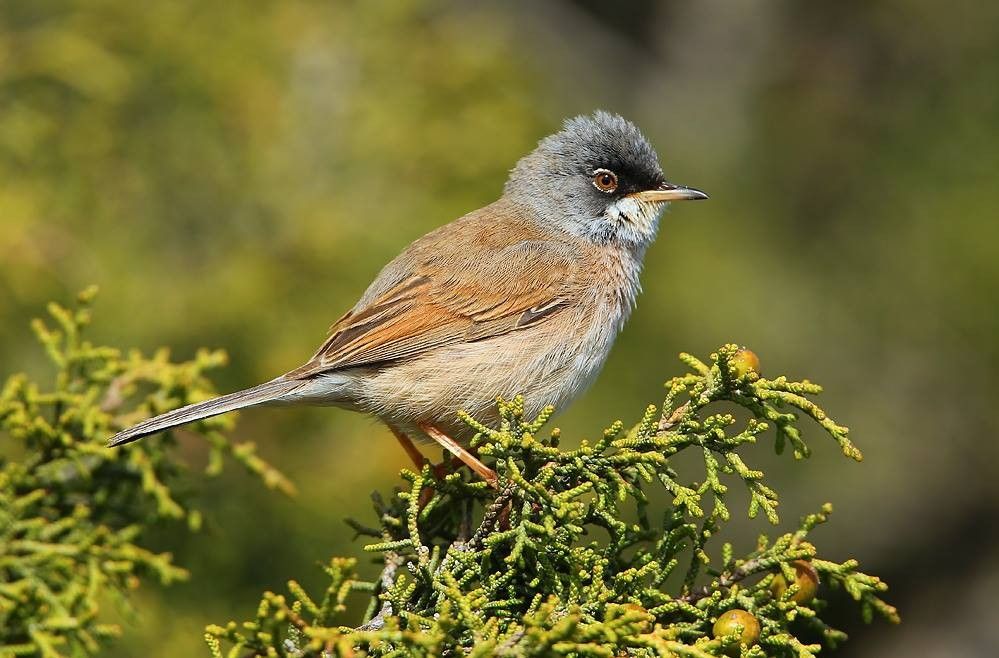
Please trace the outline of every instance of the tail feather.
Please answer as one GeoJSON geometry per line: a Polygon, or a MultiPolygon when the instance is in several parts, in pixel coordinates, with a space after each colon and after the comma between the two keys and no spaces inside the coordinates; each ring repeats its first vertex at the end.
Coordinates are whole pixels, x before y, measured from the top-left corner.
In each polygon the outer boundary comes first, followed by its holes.
{"type": "Polygon", "coordinates": [[[304,382],[293,380],[282,380],[278,379],[254,387],[186,406],[148,419],[118,433],[109,440],[108,447],[119,446],[174,427],[228,412],[273,401],[301,386],[304,382]]]}

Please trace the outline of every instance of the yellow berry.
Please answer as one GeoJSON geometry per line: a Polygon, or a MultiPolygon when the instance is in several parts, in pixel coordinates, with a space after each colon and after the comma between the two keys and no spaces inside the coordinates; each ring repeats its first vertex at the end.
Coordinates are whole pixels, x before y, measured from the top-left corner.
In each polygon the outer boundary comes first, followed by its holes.
{"type": "Polygon", "coordinates": [[[732,371],[736,379],[744,379],[750,372],[754,372],[759,376],[761,369],[760,359],[753,351],[746,348],[742,348],[733,355],[730,360],[732,371]]]}
{"type": "Polygon", "coordinates": [[[739,655],[739,645],[752,646],[759,640],[761,627],[756,617],[747,611],[739,609],[732,609],[719,616],[713,627],[713,634],[716,639],[739,632],[739,644],[730,645],[727,650],[728,655],[739,655]]]}
{"type": "MultiPolygon", "coordinates": [[[[798,587],[797,591],[791,598],[796,604],[803,605],[809,603],[814,599],[817,593],[820,581],[817,570],[806,560],[795,560],[791,564],[795,571],[795,583],[798,587]]],[[[789,587],[783,573],[778,573],[771,583],[770,588],[775,598],[780,598],[789,587]]]]}

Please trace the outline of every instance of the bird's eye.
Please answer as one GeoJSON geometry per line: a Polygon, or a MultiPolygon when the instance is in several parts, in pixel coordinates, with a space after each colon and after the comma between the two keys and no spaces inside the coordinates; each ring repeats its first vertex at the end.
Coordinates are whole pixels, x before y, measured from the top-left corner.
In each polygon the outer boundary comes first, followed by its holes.
{"type": "Polygon", "coordinates": [[[613,172],[606,169],[598,169],[594,171],[592,181],[594,186],[603,193],[613,193],[618,187],[618,176],[613,172]]]}

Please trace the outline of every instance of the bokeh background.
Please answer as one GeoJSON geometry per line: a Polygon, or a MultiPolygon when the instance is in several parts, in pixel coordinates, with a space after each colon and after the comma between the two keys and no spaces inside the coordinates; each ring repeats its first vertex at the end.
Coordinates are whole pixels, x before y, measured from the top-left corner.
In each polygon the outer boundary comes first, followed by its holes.
{"type": "MultiPolygon", "coordinates": [[[[224,347],[233,360],[216,378],[224,391],[257,383],[302,362],[380,268],[413,238],[496,197],[511,165],[565,117],[605,107],[635,120],[658,147],[668,176],[710,192],[711,202],[673,209],[647,261],[640,304],[594,388],[558,421],[572,439],[593,435],[616,418],[634,420],[680,367],[674,356],[681,349],[704,356],[725,341],[744,343],[761,355],[764,373],[808,377],[827,386],[823,402],[833,416],[850,425],[867,461],[853,464],[813,429],[814,458],[800,465],[760,447],[748,454],[782,493],[785,522],[832,500],[838,512],[816,539],[829,557],[856,557],[890,583],[904,626],[862,625],[851,607],[833,616],[853,635],[839,656],[995,656],[996,590],[999,585],[999,484],[996,410],[999,374],[999,4],[958,0],[734,1],[667,2],[370,0],[363,2],[250,1],[4,0],[0,5],[0,357],[3,372],[44,370],[26,322],[50,299],[67,300],[90,282],[102,286],[93,338],[119,347],[170,347],[179,359],[201,346],[224,347]]],[[[357,554],[343,517],[369,515],[367,491],[390,489],[406,459],[386,431],[368,419],[333,409],[247,411],[236,430],[299,483],[300,496],[285,500],[234,470],[216,482],[194,478],[212,523],[199,536],[164,527],[154,541],[194,572],[187,584],[143,588],[125,640],[108,656],[203,656],[202,626],[252,615],[259,593],[294,577],[315,588],[323,581],[316,564],[333,554],[357,554]]],[[[760,525],[745,524],[738,547],[748,550],[760,525]]],[[[183,440],[197,466],[196,442],[183,440]]]]}

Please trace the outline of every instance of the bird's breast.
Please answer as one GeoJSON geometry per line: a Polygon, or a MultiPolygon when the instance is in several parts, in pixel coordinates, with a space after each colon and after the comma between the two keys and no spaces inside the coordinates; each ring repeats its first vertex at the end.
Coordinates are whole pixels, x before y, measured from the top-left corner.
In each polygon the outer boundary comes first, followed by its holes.
{"type": "Polygon", "coordinates": [[[527,416],[533,416],[550,404],[560,411],[592,383],[607,358],[619,330],[634,304],[637,287],[637,271],[622,260],[610,259],[581,299],[543,323],[483,340],[447,345],[408,360],[386,365],[357,379],[360,390],[352,406],[373,414],[404,431],[421,423],[435,423],[463,439],[469,438],[467,429],[456,417],[457,411],[466,411],[488,425],[496,421],[496,397],[524,396],[527,416]]]}

